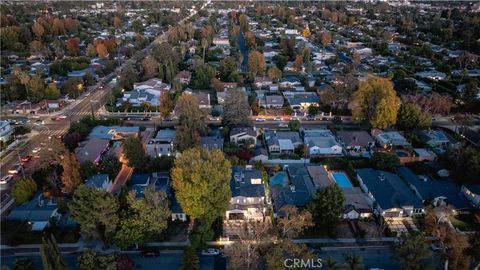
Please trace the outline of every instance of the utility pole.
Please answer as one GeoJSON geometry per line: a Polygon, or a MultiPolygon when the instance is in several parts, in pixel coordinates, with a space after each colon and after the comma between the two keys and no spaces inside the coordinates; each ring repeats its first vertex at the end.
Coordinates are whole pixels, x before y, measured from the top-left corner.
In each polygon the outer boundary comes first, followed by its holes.
{"type": "Polygon", "coordinates": [[[22,162],[20,153],[18,147],[18,140],[16,136],[15,135],[15,140],[17,145],[16,146],[17,153],[18,159],[21,169],[23,178],[25,178],[25,174],[23,164],[22,162]]]}

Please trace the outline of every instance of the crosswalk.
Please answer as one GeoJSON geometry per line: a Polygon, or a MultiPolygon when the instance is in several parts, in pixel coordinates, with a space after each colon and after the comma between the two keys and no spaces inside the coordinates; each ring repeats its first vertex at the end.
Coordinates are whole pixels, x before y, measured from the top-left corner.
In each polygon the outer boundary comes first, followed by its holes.
{"type": "Polygon", "coordinates": [[[61,136],[67,133],[69,131],[66,129],[61,129],[57,130],[51,129],[47,129],[39,131],[40,134],[51,136],[61,136]]]}
{"type": "Polygon", "coordinates": [[[68,111],[70,112],[66,112],[65,115],[70,116],[78,115],[85,116],[93,114],[90,112],[92,111],[68,111]]]}

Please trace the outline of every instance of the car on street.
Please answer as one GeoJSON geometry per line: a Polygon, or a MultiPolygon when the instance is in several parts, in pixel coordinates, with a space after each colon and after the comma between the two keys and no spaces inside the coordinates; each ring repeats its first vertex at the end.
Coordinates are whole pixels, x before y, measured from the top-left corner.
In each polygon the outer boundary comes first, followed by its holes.
{"type": "Polygon", "coordinates": [[[286,123],[281,123],[277,125],[279,126],[277,127],[282,128],[288,128],[288,124],[286,123]]]}
{"type": "Polygon", "coordinates": [[[14,164],[8,171],[8,173],[12,174],[16,174],[20,172],[22,170],[23,166],[23,165],[16,163],[18,164],[14,164]]]}
{"type": "Polygon", "coordinates": [[[14,176],[12,175],[5,175],[7,176],[3,176],[0,180],[0,184],[7,184],[11,181],[13,180],[14,176]]]}
{"type": "Polygon", "coordinates": [[[254,121],[260,122],[264,122],[267,120],[264,118],[256,118],[256,120],[254,121]]]}
{"type": "Polygon", "coordinates": [[[282,117],[276,117],[275,116],[274,121],[282,121],[282,117]]]}
{"type": "Polygon", "coordinates": [[[215,256],[220,254],[220,251],[218,249],[210,248],[206,250],[202,250],[201,255],[206,256],[215,256]]]}
{"type": "Polygon", "coordinates": [[[41,151],[41,147],[34,147],[36,148],[32,149],[32,153],[37,153],[41,151]]]}
{"type": "Polygon", "coordinates": [[[213,121],[220,121],[220,118],[218,117],[212,117],[214,116],[208,118],[210,119],[208,120],[213,121]]]}
{"type": "Polygon", "coordinates": [[[159,250],[151,248],[145,248],[141,250],[140,256],[143,257],[158,257],[159,255],[159,250]]]}
{"type": "Polygon", "coordinates": [[[29,162],[31,160],[32,156],[30,155],[25,155],[21,157],[21,161],[24,162],[29,162]]]}
{"type": "Polygon", "coordinates": [[[44,125],[45,123],[45,121],[39,119],[35,121],[35,125],[44,125]]]}

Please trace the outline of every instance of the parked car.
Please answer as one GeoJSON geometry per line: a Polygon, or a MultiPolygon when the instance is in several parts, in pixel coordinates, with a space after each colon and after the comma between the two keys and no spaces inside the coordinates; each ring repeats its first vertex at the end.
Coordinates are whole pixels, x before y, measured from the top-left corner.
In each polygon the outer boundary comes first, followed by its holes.
{"type": "Polygon", "coordinates": [[[31,160],[32,156],[30,155],[25,155],[21,157],[21,161],[24,162],[29,162],[31,160]]]}
{"type": "Polygon", "coordinates": [[[32,153],[37,153],[41,151],[41,147],[37,147],[33,149],[32,148],[32,153]]]}
{"type": "Polygon", "coordinates": [[[277,127],[284,128],[288,128],[288,124],[286,123],[281,123],[277,125],[279,126],[277,127]]]}
{"type": "Polygon", "coordinates": [[[18,164],[14,164],[11,168],[11,169],[8,170],[8,173],[12,174],[16,174],[20,172],[22,170],[23,166],[23,165],[16,163],[18,164]]]}
{"type": "Polygon", "coordinates": [[[264,122],[267,120],[264,118],[256,118],[256,120],[254,121],[260,122],[264,122]]]}
{"type": "Polygon", "coordinates": [[[274,121],[282,121],[282,117],[276,117],[275,116],[274,121]]]}
{"type": "Polygon", "coordinates": [[[5,175],[7,176],[3,176],[0,180],[0,184],[7,184],[11,181],[13,180],[14,176],[12,175],[5,175]]]}
{"type": "Polygon", "coordinates": [[[45,121],[39,119],[35,121],[35,125],[44,125],[45,123],[45,121]]]}
{"type": "Polygon", "coordinates": [[[141,257],[158,257],[159,255],[159,250],[153,249],[142,249],[141,253],[141,257]]]}
{"type": "Polygon", "coordinates": [[[210,248],[206,250],[201,251],[201,255],[208,256],[212,256],[219,255],[220,253],[220,251],[218,249],[210,248]]]}

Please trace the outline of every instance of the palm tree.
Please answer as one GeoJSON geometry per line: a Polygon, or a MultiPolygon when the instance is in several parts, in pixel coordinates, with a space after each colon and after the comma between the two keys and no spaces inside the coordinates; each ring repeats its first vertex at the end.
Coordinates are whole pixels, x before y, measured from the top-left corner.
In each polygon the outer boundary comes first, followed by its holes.
{"type": "Polygon", "coordinates": [[[361,257],[358,256],[351,253],[349,253],[343,256],[345,256],[345,261],[344,265],[345,269],[352,270],[361,270],[364,268],[363,265],[361,257]]]}
{"type": "Polygon", "coordinates": [[[327,267],[328,270],[337,270],[341,268],[341,267],[338,263],[338,262],[334,260],[331,256],[330,256],[326,258],[323,265],[327,267]]]}

